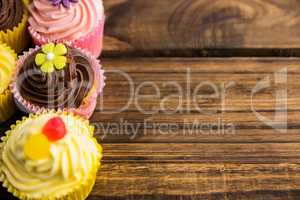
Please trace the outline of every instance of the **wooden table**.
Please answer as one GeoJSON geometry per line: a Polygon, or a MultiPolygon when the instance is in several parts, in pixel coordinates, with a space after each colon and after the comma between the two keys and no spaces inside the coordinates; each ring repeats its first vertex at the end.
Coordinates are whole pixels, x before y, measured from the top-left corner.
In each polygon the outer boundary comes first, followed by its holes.
{"type": "MultiPolygon", "coordinates": [[[[95,187],[88,200],[109,199],[226,199],[251,200],[258,199],[275,200],[300,199],[300,83],[300,61],[299,57],[300,39],[300,2],[294,0],[152,0],[105,0],[107,19],[105,42],[102,62],[106,71],[107,83],[104,94],[99,100],[97,109],[91,120],[96,127],[96,136],[104,148],[103,169],[99,171],[95,187]]],[[[2,188],[0,199],[13,199],[2,188]]]]}

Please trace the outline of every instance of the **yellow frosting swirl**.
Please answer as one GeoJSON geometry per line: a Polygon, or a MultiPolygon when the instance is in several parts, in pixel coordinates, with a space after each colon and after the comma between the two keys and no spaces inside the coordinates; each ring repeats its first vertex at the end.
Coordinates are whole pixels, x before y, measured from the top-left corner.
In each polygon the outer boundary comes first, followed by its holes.
{"type": "Polygon", "coordinates": [[[13,52],[14,51],[4,44],[0,43],[0,85],[0,94],[4,92],[8,87],[11,80],[14,69],[16,65],[16,54],[13,52]]]}
{"type": "Polygon", "coordinates": [[[49,113],[38,116],[31,116],[15,126],[8,134],[3,146],[0,159],[1,163],[0,172],[2,179],[7,180],[9,184],[23,196],[31,198],[42,198],[47,197],[47,199],[60,197],[71,192],[77,187],[79,187],[90,180],[91,176],[96,176],[90,173],[96,173],[95,168],[98,168],[102,153],[101,147],[93,136],[93,128],[83,121],[71,115],[61,114],[49,113]],[[41,132],[42,128],[49,119],[57,116],[61,117],[65,124],[68,132],[64,138],[56,142],[52,143],[50,149],[51,155],[48,159],[40,160],[29,160],[24,153],[24,145],[27,139],[34,134],[41,132]]]}

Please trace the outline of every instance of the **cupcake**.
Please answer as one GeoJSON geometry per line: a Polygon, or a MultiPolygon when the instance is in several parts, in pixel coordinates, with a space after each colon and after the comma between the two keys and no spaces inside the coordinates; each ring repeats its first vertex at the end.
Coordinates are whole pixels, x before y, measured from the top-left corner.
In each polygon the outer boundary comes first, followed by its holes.
{"type": "Polygon", "coordinates": [[[10,83],[13,75],[13,72],[16,66],[16,60],[17,56],[13,50],[6,45],[0,43],[0,96],[0,123],[5,121],[11,117],[14,113],[15,111],[15,106],[11,92],[9,86],[10,83]]]}
{"type": "Polygon", "coordinates": [[[11,86],[17,106],[22,110],[28,113],[40,113],[51,109],[60,110],[65,110],[81,116],[87,119],[91,117],[95,109],[98,95],[102,91],[104,84],[104,75],[98,60],[87,52],[63,43],[49,43],[31,50],[19,58],[16,71],[14,75],[14,81],[11,86]]]}
{"type": "Polygon", "coordinates": [[[11,47],[18,53],[22,52],[29,44],[29,35],[27,31],[28,15],[27,7],[28,3],[28,0],[0,0],[0,42],[6,43],[11,47]]]}
{"type": "Polygon", "coordinates": [[[24,118],[10,128],[12,129],[6,132],[6,136],[2,138],[2,142],[0,145],[0,180],[10,193],[22,200],[79,199],[86,199],[91,191],[95,181],[97,171],[100,166],[100,162],[102,155],[102,149],[93,136],[93,129],[88,122],[69,114],[60,112],[55,112],[51,111],[40,115],[30,115],[29,118],[24,118]]]}
{"type": "Polygon", "coordinates": [[[90,52],[97,57],[100,55],[102,48],[103,33],[104,25],[104,12],[103,5],[101,0],[33,0],[29,7],[30,16],[29,19],[29,31],[36,45],[40,45],[51,42],[61,42],[68,41],[72,45],[82,48],[90,52]]]}

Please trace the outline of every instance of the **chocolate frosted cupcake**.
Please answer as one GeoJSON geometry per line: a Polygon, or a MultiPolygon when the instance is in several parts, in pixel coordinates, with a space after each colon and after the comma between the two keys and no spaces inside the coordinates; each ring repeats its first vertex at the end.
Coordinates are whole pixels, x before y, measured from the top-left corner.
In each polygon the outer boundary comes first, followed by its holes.
{"type": "Polygon", "coordinates": [[[25,7],[22,1],[19,2],[15,0],[1,0],[0,21],[0,29],[3,30],[12,29],[19,24],[20,21],[22,20],[24,8],[25,7]]]}
{"type": "Polygon", "coordinates": [[[6,43],[10,46],[18,53],[20,53],[23,49],[27,47],[29,39],[26,29],[27,27],[28,16],[27,5],[27,0],[22,1],[20,0],[0,0],[0,41],[6,43]]]}
{"type": "Polygon", "coordinates": [[[12,85],[12,89],[16,102],[19,107],[27,112],[34,113],[38,113],[42,111],[52,109],[67,110],[89,119],[95,109],[97,96],[101,91],[104,85],[104,75],[98,60],[89,54],[79,49],[66,45],[60,43],[60,44],[49,43],[49,44],[37,48],[27,53],[19,59],[15,76],[15,81],[12,85]]]}

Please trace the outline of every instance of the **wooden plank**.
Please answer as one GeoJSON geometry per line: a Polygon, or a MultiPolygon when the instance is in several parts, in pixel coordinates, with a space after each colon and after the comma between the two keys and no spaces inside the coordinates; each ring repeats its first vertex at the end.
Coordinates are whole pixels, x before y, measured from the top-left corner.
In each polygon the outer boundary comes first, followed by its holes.
{"type": "Polygon", "coordinates": [[[172,163],[111,163],[113,164],[104,163],[100,172],[94,189],[89,199],[141,199],[204,199],[243,199],[247,200],[260,199],[298,199],[300,186],[299,165],[291,164],[272,165],[264,164],[265,165],[258,164],[254,165],[244,164],[240,165],[232,164],[210,164],[204,165],[200,164],[172,163]]]}
{"type": "Polygon", "coordinates": [[[154,50],[181,50],[183,51],[192,50],[226,48],[236,48],[240,49],[253,48],[257,49],[264,48],[300,48],[300,41],[298,36],[300,32],[299,25],[299,17],[300,9],[298,0],[288,0],[284,1],[278,0],[193,0],[154,0],[150,1],[136,0],[105,0],[104,2],[107,17],[104,44],[105,52],[126,52],[131,51],[136,52],[154,50]]]}
{"type": "Polygon", "coordinates": [[[96,111],[91,120],[96,127],[96,135],[99,140],[112,143],[157,143],[161,142],[186,143],[191,142],[210,143],[258,143],[299,142],[299,130],[300,126],[299,113],[300,90],[298,84],[300,68],[299,69],[300,60],[296,58],[279,59],[275,58],[255,58],[251,59],[241,58],[197,59],[183,58],[132,58],[128,59],[104,59],[103,64],[107,72],[107,83],[103,98],[99,99],[96,111]],[[276,91],[284,89],[287,94],[286,101],[287,113],[277,113],[278,128],[288,128],[284,134],[258,119],[257,114],[273,120],[275,114],[277,101],[275,97],[276,91]],[[211,87],[198,87],[202,82],[207,82],[216,87],[219,92],[224,94],[214,99],[197,96],[195,101],[193,94],[195,90],[199,88],[197,94],[213,94],[214,92],[211,87]],[[251,92],[259,82],[268,77],[271,83],[271,87],[258,93],[251,100],[251,92]],[[287,70],[287,83],[276,83],[276,74],[282,74],[282,68],[287,70]],[[183,90],[182,95],[175,86],[166,86],[169,82],[174,82],[183,90]],[[203,128],[203,124],[214,125],[213,130],[203,128]],[[230,88],[222,90],[226,84],[234,83],[230,88]],[[145,98],[139,98],[140,94],[153,95],[145,98]],[[230,125],[234,125],[234,132],[230,132],[230,125]],[[167,129],[164,125],[171,125],[172,129],[167,129]],[[159,90],[160,96],[153,96],[158,93],[155,89],[159,90]],[[132,85],[128,82],[128,78],[132,81],[132,85]],[[152,83],[143,86],[143,83],[152,83]],[[284,120],[286,114],[286,125],[284,120]]]}
{"type": "Polygon", "coordinates": [[[295,129],[288,129],[286,133],[283,134],[275,130],[271,129],[254,128],[240,129],[236,129],[234,133],[228,131],[224,131],[220,129],[214,130],[200,130],[182,129],[180,128],[171,130],[144,128],[143,127],[139,128],[137,124],[132,123],[133,128],[122,128],[118,131],[111,126],[103,123],[103,126],[99,125],[101,123],[96,123],[95,135],[100,142],[105,143],[113,143],[111,144],[120,143],[170,143],[168,142],[176,143],[233,143],[231,144],[238,143],[236,144],[245,143],[300,143],[300,132],[299,128],[295,129]]]}
{"type": "Polygon", "coordinates": [[[188,68],[192,69],[193,72],[202,73],[219,73],[238,74],[273,73],[280,70],[284,67],[288,67],[288,73],[299,73],[299,58],[294,57],[288,58],[277,58],[273,57],[265,58],[251,58],[247,57],[237,58],[189,58],[180,57],[164,58],[159,57],[151,58],[145,58],[139,57],[137,58],[105,58],[101,59],[102,62],[106,70],[118,70],[128,72],[141,72],[148,73],[152,72],[163,73],[186,73],[188,68]]]}
{"type": "MultiPolygon", "coordinates": [[[[144,199],[148,200],[155,199],[195,199],[208,200],[219,199],[242,200],[265,199],[280,200],[284,199],[289,200],[298,200],[300,193],[300,175],[299,177],[300,168],[298,164],[281,164],[277,165],[263,164],[210,164],[188,163],[108,163],[104,162],[101,169],[98,173],[96,184],[88,200],[121,199],[127,200],[144,199]]],[[[8,200],[16,200],[2,188],[0,188],[1,198],[8,200]]]]}
{"type": "MultiPolygon", "coordinates": [[[[164,123],[169,124],[177,123],[180,126],[187,124],[191,124],[195,123],[195,125],[203,123],[217,123],[219,118],[223,124],[228,125],[233,124],[237,128],[245,128],[249,127],[254,128],[267,128],[267,124],[263,121],[259,121],[256,116],[252,113],[236,112],[229,112],[218,114],[204,114],[198,113],[184,114],[176,113],[172,115],[168,114],[161,114],[159,113],[151,115],[148,115],[137,112],[131,112],[116,114],[103,114],[96,112],[91,119],[95,123],[112,123],[126,121],[138,124],[138,123],[143,124],[144,122],[162,124],[164,123]],[[239,116],[243,114],[243,117],[239,116]]],[[[299,111],[294,112],[290,111],[287,117],[288,123],[292,126],[298,127],[300,121],[299,116],[299,111]]],[[[271,119],[275,115],[274,112],[260,112],[261,115],[267,118],[271,119]]],[[[274,123],[283,124],[286,122],[280,119],[274,119],[274,123]]],[[[276,115],[280,118],[286,115],[280,113],[276,115]]]]}
{"type": "Polygon", "coordinates": [[[251,110],[251,103],[255,104],[255,110],[267,111],[273,109],[276,102],[274,95],[274,90],[278,89],[283,85],[275,84],[270,88],[251,98],[251,93],[257,83],[263,78],[268,77],[273,81],[275,73],[282,69],[286,68],[288,72],[288,78],[287,83],[289,87],[287,91],[288,98],[287,103],[289,109],[299,110],[299,88],[295,80],[299,78],[299,68],[297,65],[297,59],[288,59],[284,60],[276,59],[273,60],[269,59],[247,60],[243,59],[215,59],[180,59],[153,59],[149,60],[141,59],[104,60],[104,65],[109,72],[107,74],[109,82],[106,87],[106,91],[114,91],[114,94],[106,92],[103,101],[99,101],[97,109],[111,110],[121,109],[128,103],[127,110],[135,110],[139,107],[145,110],[158,110],[163,105],[170,109],[175,110],[180,104],[183,110],[187,108],[194,111],[198,107],[205,109],[236,111],[247,111],[251,110]],[[219,98],[212,99],[202,98],[193,99],[193,93],[208,94],[214,93],[214,89],[207,84],[200,88],[198,86],[207,82],[216,87],[220,95],[226,95],[225,99],[219,98]],[[159,88],[159,97],[145,98],[136,100],[130,90],[136,90],[132,92],[137,92],[137,88],[141,88],[138,94],[156,94],[154,86],[159,88]],[[163,98],[167,98],[167,102],[162,104],[163,98]],[[148,85],[150,81],[152,85],[148,85]],[[132,83],[127,80],[130,79],[132,83]]]}
{"type": "Polygon", "coordinates": [[[104,144],[104,150],[106,157],[103,159],[107,162],[123,162],[142,163],[146,162],[161,163],[179,162],[186,163],[215,163],[264,164],[296,163],[300,164],[300,156],[299,143],[241,143],[237,144],[223,143],[220,144],[216,143],[207,144],[199,143],[189,143],[185,144],[175,143],[159,143],[155,144],[149,143],[130,144],[123,143],[119,144],[104,144]]]}
{"type": "MultiPolygon", "coordinates": [[[[107,86],[104,93],[103,99],[99,98],[98,107],[91,120],[96,127],[96,136],[99,142],[103,144],[104,154],[102,170],[98,174],[96,184],[89,199],[215,199],[241,199],[245,200],[262,199],[272,200],[287,199],[299,199],[300,193],[300,152],[299,148],[300,138],[299,104],[300,100],[298,82],[300,74],[300,59],[296,58],[255,58],[251,59],[241,58],[198,59],[168,58],[141,58],[125,59],[103,59],[103,65],[107,73],[107,86]],[[205,98],[196,100],[201,107],[214,113],[201,112],[193,107],[187,107],[192,98],[186,92],[190,90],[191,94],[201,82],[210,82],[220,89],[224,83],[236,82],[226,93],[226,107],[222,107],[220,98],[215,99],[205,98]],[[156,109],[155,113],[144,113],[132,102],[127,109],[117,113],[108,113],[127,103],[130,92],[128,82],[119,72],[125,73],[132,79],[134,91],[142,84],[150,81],[160,89],[161,93],[161,98],[140,98],[139,105],[147,111],[152,111],[156,109]],[[275,93],[285,89],[287,93],[286,102],[287,106],[287,132],[280,132],[285,130],[285,121],[280,118],[276,120],[280,126],[274,129],[258,119],[251,107],[252,103],[259,114],[271,119],[275,116],[276,106],[275,93]],[[160,103],[163,98],[178,92],[172,87],[164,87],[164,84],[171,81],[176,82],[183,90],[185,99],[182,107],[172,114],[164,113],[160,103]],[[221,133],[214,129],[210,132],[201,133],[201,124],[205,123],[212,124],[218,122],[218,117],[227,126],[232,123],[237,128],[233,134],[221,133]],[[123,124],[126,119],[131,126],[139,128],[135,136],[135,130],[131,129],[124,130],[116,129],[108,130],[109,134],[103,141],[103,130],[100,126],[109,126],[113,124],[123,124]],[[149,124],[176,124],[179,128],[163,134],[158,128],[141,126],[146,119],[149,124]],[[257,83],[269,77],[270,87],[259,92],[251,102],[251,92],[257,83]],[[190,88],[186,87],[186,72],[190,72],[190,88]],[[187,133],[188,126],[194,123],[196,127],[187,133]],[[284,82],[284,71],[285,67],[287,72],[287,82],[284,82]]],[[[178,100],[174,97],[165,102],[165,106],[171,110],[175,108],[178,100]]],[[[150,86],[140,88],[140,93],[151,95],[156,91],[150,86]]],[[[210,87],[199,88],[199,94],[212,94],[210,87]]],[[[6,199],[13,198],[1,189],[0,196],[6,199]]],[[[278,116],[283,117],[285,112],[279,112],[278,116]]]]}

